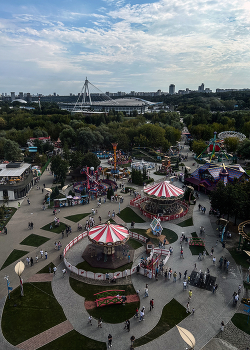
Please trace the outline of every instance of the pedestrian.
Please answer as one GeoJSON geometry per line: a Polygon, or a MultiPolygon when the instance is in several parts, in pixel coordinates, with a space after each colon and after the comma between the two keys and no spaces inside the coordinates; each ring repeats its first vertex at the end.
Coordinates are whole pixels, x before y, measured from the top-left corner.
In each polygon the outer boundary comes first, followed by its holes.
{"type": "Polygon", "coordinates": [[[173,282],[176,282],[177,272],[175,271],[173,275],[173,282]]]}
{"type": "Polygon", "coordinates": [[[184,275],[184,279],[186,279],[187,273],[188,270],[185,270],[184,275]]]}
{"type": "Polygon", "coordinates": [[[133,349],[134,342],[135,340],[135,336],[131,336],[130,340],[131,342],[131,349],[133,349]]]}
{"type": "Polygon", "coordinates": [[[186,290],[187,288],[187,282],[188,281],[184,280],[183,285],[183,290],[186,290]]]}
{"type": "Polygon", "coordinates": [[[63,279],[64,277],[67,272],[68,271],[64,268],[62,271],[63,275],[63,279]]]}
{"type": "Polygon", "coordinates": [[[7,228],[8,227],[4,226],[4,232],[7,236],[7,228]]]}
{"type": "Polygon", "coordinates": [[[200,251],[199,253],[198,260],[202,260],[202,255],[200,251]]]}
{"type": "Polygon", "coordinates": [[[48,255],[47,251],[46,250],[44,253],[45,257],[46,260],[48,255]]]}
{"type": "Polygon", "coordinates": [[[189,313],[190,311],[190,306],[189,301],[186,306],[186,313],[189,313]]]}
{"type": "Polygon", "coordinates": [[[56,266],[54,266],[53,271],[54,275],[55,275],[57,270],[56,266]]]}
{"type": "Polygon", "coordinates": [[[214,250],[213,246],[211,249],[211,256],[213,256],[214,250]]]}
{"type": "Polygon", "coordinates": [[[181,249],[180,256],[180,258],[183,258],[184,260],[183,249],[181,249]]]}
{"type": "Polygon", "coordinates": [[[139,322],[144,320],[145,308],[144,306],[140,312],[140,317],[139,322]]]}
{"type": "Polygon", "coordinates": [[[192,290],[189,290],[189,295],[188,299],[191,300],[192,296],[192,290]]]}
{"type": "Polygon", "coordinates": [[[88,323],[92,326],[92,316],[90,315],[88,319],[88,323]]]}
{"type": "Polygon", "coordinates": [[[38,262],[38,256],[37,254],[35,258],[36,262],[37,264],[38,262]]]}
{"type": "Polygon", "coordinates": [[[149,296],[148,291],[148,285],[146,284],[144,297],[148,297],[149,296]]]}
{"type": "Polygon", "coordinates": [[[112,336],[110,333],[108,336],[108,348],[112,347],[112,336]]]}
{"type": "Polygon", "coordinates": [[[27,256],[26,261],[26,262],[28,266],[30,262],[30,258],[28,257],[27,256]]]}
{"type": "Polygon", "coordinates": [[[212,261],[213,259],[213,265],[215,265],[216,261],[216,257],[213,257],[212,261]]]}
{"type": "Polygon", "coordinates": [[[238,294],[242,293],[241,292],[242,287],[241,284],[238,286],[238,294]]]}
{"type": "Polygon", "coordinates": [[[101,225],[101,216],[99,216],[99,222],[101,225]]]}
{"type": "Polygon", "coordinates": [[[195,262],[194,266],[194,270],[197,270],[197,266],[195,262]]]}
{"type": "Polygon", "coordinates": [[[154,307],[154,299],[151,299],[150,302],[150,312],[154,307]]]}
{"type": "Polygon", "coordinates": [[[33,265],[33,258],[31,256],[30,261],[32,267],[33,265]]]}
{"type": "Polygon", "coordinates": [[[102,328],[102,319],[103,318],[99,317],[98,322],[98,328],[102,328]]]}
{"type": "Polygon", "coordinates": [[[126,323],[127,328],[128,333],[130,330],[130,320],[127,320],[127,325],[126,323]]]}
{"type": "Polygon", "coordinates": [[[195,311],[195,309],[193,307],[192,310],[191,314],[194,315],[195,311]]]}
{"type": "Polygon", "coordinates": [[[179,271],[179,279],[181,279],[182,275],[181,271],[180,273],[179,271]]]}
{"type": "Polygon", "coordinates": [[[64,230],[62,230],[62,238],[64,238],[64,230]]]}
{"type": "Polygon", "coordinates": [[[139,318],[139,312],[138,308],[136,308],[136,312],[135,313],[134,318],[139,318]]]}
{"type": "Polygon", "coordinates": [[[41,258],[42,260],[43,256],[44,253],[42,249],[40,251],[41,258]]]}
{"type": "Polygon", "coordinates": [[[221,332],[225,331],[224,330],[224,325],[225,327],[223,320],[221,323],[221,332]]]}

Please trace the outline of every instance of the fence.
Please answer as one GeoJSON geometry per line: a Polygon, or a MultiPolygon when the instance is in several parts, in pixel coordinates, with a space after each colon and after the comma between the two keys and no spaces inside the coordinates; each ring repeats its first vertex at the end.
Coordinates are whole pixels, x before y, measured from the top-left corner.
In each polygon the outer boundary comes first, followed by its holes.
{"type": "Polygon", "coordinates": [[[179,214],[169,215],[162,215],[158,216],[154,214],[150,214],[150,213],[141,208],[141,203],[149,199],[146,197],[141,197],[140,195],[130,201],[130,204],[131,206],[139,208],[141,210],[141,214],[150,219],[151,220],[152,220],[156,217],[160,219],[162,221],[169,221],[180,218],[186,215],[188,211],[189,207],[189,206],[186,202],[182,201],[180,201],[181,205],[185,208],[185,210],[179,214]]]}
{"type": "MultiPolygon", "coordinates": [[[[87,231],[85,231],[72,240],[64,249],[63,251],[64,259],[64,263],[65,265],[69,270],[77,275],[88,278],[96,280],[105,280],[106,278],[106,274],[100,273],[94,273],[90,271],[87,271],[80,269],[77,268],[69,262],[66,258],[66,254],[68,251],[70,249],[76,244],[88,235],[87,231]]],[[[109,277],[112,278],[121,278],[132,275],[133,274],[137,271],[137,266],[134,266],[130,269],[129,269],[112,273],[113,272],[109,272],[109,277]]],[[[169,251],[166,249],[154,248],[154,252],[158,254],[166,255],[166,258],[164,259],[165,263],[164,264],[166,263],[170,255],[169,251]]],[[[133,238],[143,242],[144,243],[146,243],[147,238],[143,236],[133,232],[129,232],[131,238],[133,238]]],[[[140,268],[140,274],[144,274],[144,269],[140,268]]]]}

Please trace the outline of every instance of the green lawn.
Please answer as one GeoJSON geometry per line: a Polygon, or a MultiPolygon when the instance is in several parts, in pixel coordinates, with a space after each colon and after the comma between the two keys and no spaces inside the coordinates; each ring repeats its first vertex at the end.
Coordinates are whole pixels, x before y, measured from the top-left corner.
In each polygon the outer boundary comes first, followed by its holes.
{"type": "Polygon", "coordinates": [[[167,240],[168,240],[169,244],[171,244],[178,240],[178,235],[173,231],[169,229],[165,228],[164,228],[162,232],[163,235],[165,235],[167,240]]]}
{"type": "Polygon", "coordinates": [[[48,224],[42,227],[41,229],[48,231],[53,232],[58,234],[62,232],[62,230],[65,230],[66,229],[66,225],[63,223],[61,221],[59,226],[55,226],[54,224],[54,220],[52,223],[53,228],[51,230],[50,228],[50,224],[48,224]]]}
{"type": "Polygon", "coordinates": [[[50,240],[49,238],[41,236],[35,234],[31,234],[23,240],[20,244],[23,245],[25,245],[37,247],[43,244],[49,240],[50,240]]]}
{"type": "Polygon", "coordinates": [[[117,268],[118,269],[111,269],[103,268],[93,267],[86,261],[84,261],[80,263],[75,266],[79,269],[85,270],[86,271],[90,271],[96,273],[103,273],[112,272],[123,271],[126,269],[131,269],[132,267],[132,262],[131,262],[127,264],[117,268]]]}
{"type": "Polygon", "coordinates": [[[66,320],[66,318],[60,305],[54,297],[50,282],[45,282],[43,283],[35,283],[31,284],[27,283],[24,284],[24,297],[20,297],[20,287],[11,292],[11,298],[6,300],[2,318],[2,329],[4,337],[12,344],[16,345],[66,320]]]}
{"type": "Polygon", "coordinates": [[[37,274],[44,273],[49,273],[49,267],[51,267],[51,271],[53,271],[53,267],[55,266],[52,262],[50,263],[43,268],[39,271],[38,270],[37,274]]]}
{"type": "Polygon", "coordinates": [[[5,261],[1,268],[1,270],[8,266],[14,262],[20,259],[29,252],[27,251],[18,250],[14,249],[5,261]]]}
{"type": "Polygon", "coordinates": [[[71,349],[84,350],[103,350],[107,349],[107,346],[105,342],[102,342],[96,341],[82,335],[75,330],[72,330],[72,331],[47,344],[44,346],[39,348],[39,350],[67,350],[71,349]]]}
{"type": "MultiPolygon", "coordinates": [[[[205,247],[203,246],[198,246],[194,245],[194,246],[189,245],[189,248],[193,256],[194,255],[199,255],[199,253],[203,254],[203,252],[205,249],[205,247]]],[[[194,238],[198,238],[198,236],[196,232],[192,232],[191,235],[194,238]]],[[[209,255],[207,251],[206,250],[206,254],[209,255]]]]}
{"type": "Polygon", "coordinates": [[[136,223],[143,223],[146,221],[143,219],[132,210],[131,208],[127,207],[120,212],[120,214],[116,214],[126,223],[131,223],[133,220],[136,223]]]}
{"type": "Polygon", "coordinates": [[[178,224],[177,225],[181,227],[184,227],[193,226],[193,220],[191,216],[190,218],[178,224]]]}
{"type": "Polygon", "coordinates": [[[136,250],[137,249],[143,246],[144,245],[140,242],[134,239],[130,238],[128,242],[127,243],[130,247],[136,250]]]}
{"type": "MultiPolygon", "coordinates": [[[[123,322],[127,319],[131,318],[135,313],[136,307],[139,307],[140,303],[138,302],[134,302],[132,303],[128,303],[124,306],[120,304],[113,305],[109,305],[102,307],[94,308],[86,311],[90,314],[97,319],[102,316],[103,321],[109,323],[118,323],[123,322]]],[[[70,277],[70,284],[72,289],[78,294],[82,296],[87,300],[92,301],[96,300],[95,294],[102,291],[109,290],[125,290],[124,295],[128,295],[135,294],[135,290],[132,284],[128,285],[115,285],[111,284],[107,286],[85,284],[84,282],[81,282],[70,277]]]]}
{"type": "Polygon", "coordinates": [[[67,219],[76,223],[78,222],[87,216],[91,215],[89,214],[91,213],[81,213],[83,214],[78,214],[65,217],[67,219]]]}
{"type": "Polygon", "coordinates": [[[232,321],[235,326],[244,332],[248,334],[250,334],[250,323],[247,324],[247,320],[248,316],[245,314],[239,313],[235,313],[233,317],[232,316],[232,321]]]}
{"type": "Polygon", "coordinates": [[[247,262],[248,256],[245,252],[239,251],[241,252],[236,251],[236,248],[230,248],[228,249],[232,257],[235,261],[237,265],[241,265],[244,268],[249,268],[249,263],[247,262]]]}
{"type": "Polygon", "coordinates": [[[134,342],[135,347],[137,347],[148,343],[152,341],[165,333],[178,324],[190,314],[186,312],[185,306],[184,308],[179,302],[178,302],[174,299],[172,299],[169,303],[165,305],[162,311],[161,317],[159,321],[155,327],[153,329],[143,336],[135,340],[135,344],[134,342]]]}

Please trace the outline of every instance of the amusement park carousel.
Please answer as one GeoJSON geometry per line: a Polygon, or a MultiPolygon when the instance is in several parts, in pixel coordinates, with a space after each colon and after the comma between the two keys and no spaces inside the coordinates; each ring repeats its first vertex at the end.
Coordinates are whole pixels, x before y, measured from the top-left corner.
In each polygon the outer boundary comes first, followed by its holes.
{"type": "Polygon", "coordinates": [[[144,188],[144,195],[146,198],[140,205],[142,211],[145,216],[149,216],[147,214],[166,218],[166,220],[171,220],[178,217],[183,216],[184,211],[188,210],[182,201],[184,195],[184,191],[180,188],[175,186],[168,181],[164,181],[148,186],[144,188]],[[173,218],[169,216],[176,216],[173,218]]]}
{"type": "Polygon", "coordinates": [[[115,269],[126,264],[130,261],[133,261],[134,254],[134,250],[130,248],[127,242],[129,239],[129,233],[128,229],[120,225],[112,224],[109,221],[108,223],[95,226],[91,229],[88,234],[88,238],[91,243],[87,247],[82,255],[83,259],[87,261],[91,266],[95,267],[115,269]]]}

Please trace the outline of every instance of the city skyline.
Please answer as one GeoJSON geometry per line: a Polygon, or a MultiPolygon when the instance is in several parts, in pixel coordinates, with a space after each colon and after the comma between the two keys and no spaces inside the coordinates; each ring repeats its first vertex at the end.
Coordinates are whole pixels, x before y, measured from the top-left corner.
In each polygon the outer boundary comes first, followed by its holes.
{"type": "Polygon", "coordinates": [[[189,2],[184,0],[168,2],[164,0],[158,1],[128,0],[98,0],[94,2],[83,3],[79,0],[69,1],[60,1],[36,3],[30,0],[23,0],[22,4],[14,0],[10,3],[3,3],[0,12],[0,23],[2,55],[0,55],[1,92],[21,91],[49,95],[55,91],[60,95],[77,94],[81,89],[86,77],[104,92],[125,91],[155,91],[160,90],[167,92],[170,84],[175,84],[176,91],[185,89],[196,90],[202,82],[214,92],[218,88],[224,89],[228,88],[237,89],[247,88],[249,84],[250,66],[248,42],[249,41],[250,5],[247,1],[203,1],[189,2]]]}

